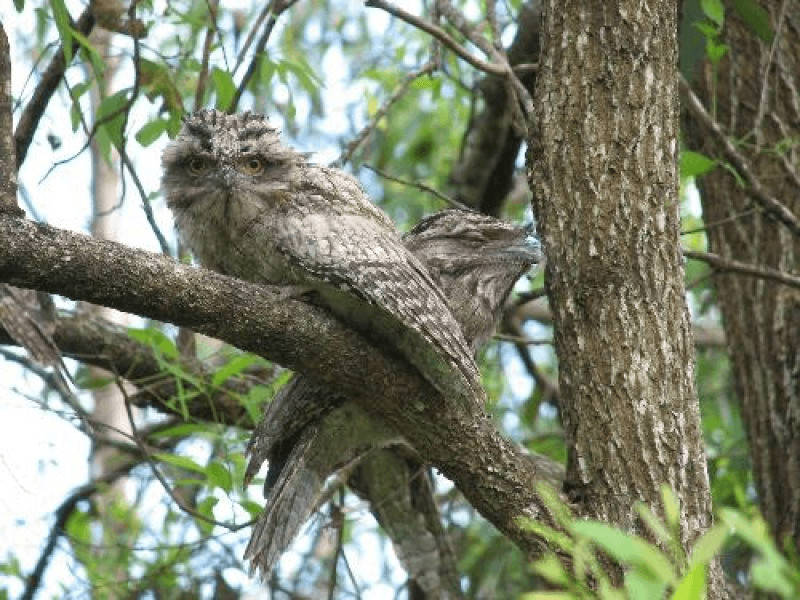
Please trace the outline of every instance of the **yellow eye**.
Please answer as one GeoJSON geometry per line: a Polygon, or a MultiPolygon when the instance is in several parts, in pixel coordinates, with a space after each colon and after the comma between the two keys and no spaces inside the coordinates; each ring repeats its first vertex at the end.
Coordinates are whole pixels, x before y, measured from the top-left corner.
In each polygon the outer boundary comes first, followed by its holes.
{"type": "Polygon", "coordinates": [[[242,160],[241,165],[242,170],[246,173],[253,176],[261,174],[264,170],[266,165],[264,159],[258,156],[248,156],[242,160]]]}
{"type": "Polygon", "coordinates": [[[194,175],[199,175],[204,173],[208,170],[209,166],[209,162],[206,158],[202,157],[190,157],[186,162],[186,167],[189,172],[194,175]]]}

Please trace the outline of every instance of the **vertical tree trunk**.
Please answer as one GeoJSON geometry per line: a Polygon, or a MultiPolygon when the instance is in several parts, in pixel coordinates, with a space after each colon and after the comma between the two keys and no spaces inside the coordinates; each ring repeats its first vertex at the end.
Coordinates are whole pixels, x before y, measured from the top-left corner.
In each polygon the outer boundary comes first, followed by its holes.
{"type": "MultiPolygon", "coordinates": [[[[761,507],[779,546],[788,536],[799,550],[800,530],[800,296],[796,289],[774,282],[733,273],[718,273],[714,278],[733,367],[734,379],[749,440],[754,474],[761,507]]],[[[800,149],[797,136],[800,129],[800,111],[797,94],[800,87],[800,3],[773,0],[759,3],[770,13],[770,25],[776,36],[772,45],[759,39],[731,6],[727,7],[723,41],[729,46],[728,54],[719,65],[717,74],[710,63],[703,63],[691,83],[710,114],[716,106],[716,119],[723,131],[734,140],[738,151],[747,159],[768,194],[782,202],[796,218],[800,218],[800,149]]],[[[800,267],[800,240],[751,198],[748,186],[741,186],[728,170],[719,168],[700,179],[703,212],[711,251],[724,257],[746,263],[797,274],[800,267]]],[[[726,160],[707,128],[687,114],[687,142],[692,149],[726,160]]]]}
{"type": "MultiPolygon", "coordinates": [[[[537,93],[538,125],[530,141],[529,167],[536,214],[547,253],[546,283],[554,318],[555,343],[560,366],[561,412],[570,450],[565,488],[582,513],[641,533],[632,505],[641,500],[661,514],[660,485],[668,484],[681,502],[680,538],[686,549],[711,524],[711,502],[694,379],[694,354],[684,288],[684,270],[680,249],[677,156],[678,119],[676,2],[668,0],[593,2],[546,2],[537,93]]],[[[716,563],[712,570],[709,598],[721,597],[721,575],[716,563]]]]}

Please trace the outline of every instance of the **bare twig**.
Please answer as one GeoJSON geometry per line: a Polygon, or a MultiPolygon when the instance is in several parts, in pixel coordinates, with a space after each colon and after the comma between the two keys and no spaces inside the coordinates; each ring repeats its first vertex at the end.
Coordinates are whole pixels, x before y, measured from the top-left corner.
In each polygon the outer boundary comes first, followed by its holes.
{"type": "Polygon", "coordinates": [[[477,69],[486,73],[506,78],[511,72],[509,64],[499,64],[487,62],[475,56],[460,44],[445,31],[436,25],[384,0],[367,0],[365,4],[369,7],[379,8],[421,30],[429,34],[470,64],[477,69]]]}
{"type": "MultiPolygon", "coordinates": [[[[41,118],[67,67],[63,46],[55,54],[19,118],[15,132],[16,156],[17,170],[24,161],[35,131],[41,118]]],[[[94,25],[94,19],[91,5],[83,11],[73,28],[84,36],[88,36],[94,25]]],[[[80,45],[76,38],[71,41],[72,49],[73,56],[80,45]]]]}
{"type": "Polygon", "coordinates": [[[683,250],[683,255],[688,258],[702,261],[708,264],[718,271],[737,273],[763,279],[775,281],[792,287],[800,289],[800,276],[788,274],[778,270],[767,267],[757,266],[722,257],[712,253],[687,250],[683,250]]]}
{"type": "Polygon", "coordinates": [[[392,106],[406,93],[410,86],[415,80],[424,75],[431,74],[437,67],[436,62],[430,61],[411,73],[409,73],[386,100],[373,116],[369,123],[357,134],[354,139],[347,144],[344,151],[331,165],[335,167],[341,167],[350,160],[357,149],[369,136],[377,127],[381,119],[383,119],[389,111],[392,106]]]}
{"type": "Polygon", "coordinates": [[[737,214],[714,221],[709,223],[705,223],[701,226],[687,230],[682,230],[680,233],[681,236],[702,232],[706,232],[716,227],[750,216],[763,212],[763,208],[759,206],[741,212],[737,214]]]}
{"type": "Polygon", "coordinates": [[[175,493],[160,471],[153,458],[150,450],[144,442],[136,424],[133,415],[130,401],[123,385],[118,385],[119,389],[125,399],[124,403],[130,427],[132,432],[131,437],[149,466],[153,475],[167,494],[180,509],[182,511],[197,519],[213,525],[220,526],[230,531],[236,531],[252,525],[252,522],[236,525],[225,522],[221,522],[211,518],[201,513],[186,505],[175,493]]]}
{"type": "MultiPolygon", "coordinates": [[[[129,474],[131,470],[141,463],[141,457],[135,456],[115,469],[79,487],[63,501],[55,511],[55,521],[52,526],[45,545],[34,569],[26,579],[26,587],[19,600],[32,600],[39,588],[44,572],[55,549],[59,538],[65,534],[66,523],[80,501],[88,499],[104,487],[129,474]]],[[[147,429],[147,436],[163,429],[166,424],[159,424],[147,429]]],[[[166,450],[178,442],[176,437],[170,442],[163,444],[159,449],[166,450]]],[[[173,422],[166,426],[174,426],[173,422]]]]}
{"type": "Polygon", "coordinates": [[[427,184],[405,180],[391,175],[371,165],[363,164],[364,167],[374,172],[380,176],[386,179],[403,185],[421,190],[431,194],[452,206],[463,210],[472,211],[475,210],[442,193],[427,184]]]}
{"type": "Polygon", "coordinates": [[[138,191],[142,201],[142,208],[145,214],[147,220],[159,244],[162,253],[168,256],[172,254],[168,243],[162,232],[156,222],[149,199],[129,157],[126,150],[120,147],[119,151],[122,162],[127,169],[138,191]]]}
{"type": "Polygon", "coordinates": [[[776,28],[766,63],[763,68],[761,87],[758,106],[754,123],[754,133],[760,146],[763,142],[763,121],[769,104],[770,86],[768,81],[770,72],[774,64],[776,52],[781,43],[783,29],[786,18],[786,10],[790,0],[783,0],[778,14],[776,18],[776,28]]]}
{"type": "Polygon", "coordinates": [[[246,39],[238,54],[236,63],[232,72],[235,74],[243,62],[246,55],[255,38],[257,32],[269,14],[272,8],[272,3],[267,3],[257,18],[246,39]]]}
{"type": "Polygon", "coordinates": [[[746,159],[736,148],[717,123],[708,113],[683,76],[680,76],[679,85],[687,100],[687,107],[694,117],[708,129],[722,149],[725,156],[748,184],[746,192],[770,214],[789,228],[794,235],[800,237],[800,221],[786,206],[766,191],[760,181],[752,171],[746,159]]]}
{"type": "Polygon", "coordinates": [[[273,0],[270,4],[270,12],[268,21],[255,49],[253,58],[250,63],[226,111],[231,114],[236,111],[244,91],[255,73],[258,63],[261,58],[269,38],[278,19],[284,11],[291,7],[298,0],[273,0]]]}
{"type": "Polygon", "coordinates": [[[217,25],[218,11],[218,0],[209,0],[208,4],[209,12],[210,22],[205,35],[203,50],[201,68],[198,76],[197,87],[195,92],[194,105],[195,110],[202,108],[209,71],[209,62],[211,47],[214,35],[218,29],[217,25]]]}
{"type": "MultiPolygon", "coordinates": [[[[506,71],[505,81],[514,93],[509,94],[509,98],[518,100],[519,106],[512,102],[511,107],[514,123],[523,135],[527,128],[526,116],[532,115],[534,111],[534,106],[531,94],[518,78],[509,63],[508,57],[503,49],[497,45],[490,42],[465,20],[462,14],[452,6],[448,0],[438,0],[437,7],[453,26],[472,43],[479,48],[497,64],[502,65],[506,71]]],[[[492,2],[487,3],[493,6],[492,2]]]]}

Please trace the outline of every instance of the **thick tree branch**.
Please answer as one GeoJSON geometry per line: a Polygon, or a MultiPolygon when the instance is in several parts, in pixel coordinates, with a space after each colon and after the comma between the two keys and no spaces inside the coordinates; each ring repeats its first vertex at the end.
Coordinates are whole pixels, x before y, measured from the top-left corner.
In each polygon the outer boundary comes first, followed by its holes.
{"type": "Polygon", "coordinates": [[[451,478],[478,511],[531,556],[541,547],[532,534],[523,530],[517,518],[521,516],[549,520],[533,489],[540,475],[526,453],[500,435],[485,413],[468,414],[464,405],[441,398],[408,364],[386,356],[318,308],[285,297],[279,289],[259,286],[177,263],[165,257],[4,215],[0,219],[0,280],[114,308],[187,327],[228,342],[309,375],[322,384],[345,395],[401,432],[422,456],[451,478]]]}

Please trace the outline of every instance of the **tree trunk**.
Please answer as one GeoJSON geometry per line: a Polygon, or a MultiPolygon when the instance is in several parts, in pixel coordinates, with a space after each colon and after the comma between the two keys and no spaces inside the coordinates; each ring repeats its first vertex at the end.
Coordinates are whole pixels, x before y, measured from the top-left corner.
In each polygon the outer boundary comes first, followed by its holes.
{"type": "MultiPolygon", "coordinates": [[[[561,413],[570,450],[565,488],[581,513],[644,534],[633,507],[640,500],[662,515],[660,488],[665,483],[674,490],[681,504],[680,537],[685,549],[711,524],[711,502],[694,378],[694,354],[684,288],[684,270],[680,249],[677,156],[678,117],[676,3],[666,0],[546,3],[536,100],[538,124],[530,139],[529,167],[536,215],[547,256],[546,283],[553,314],[555,345],[559,361],[561,413]]],[[[721,572],[715,562],[710,577],[709,599],[721,597],[721,572]]]]}
{"type": "MultiPolygon", "coordinates": [[[[796,290],[776,282],[733,273],[717,273],[714,279],[733,368],[734,379],[748,436],[753,469],[761,508],[780,547],[787,537],[800,549],[800,426],[800,298],[796,290]]],[[[716,71],[708,61],[702,63],[691,83],[709,113],[716,107],[716,121],[727,136],[744,142],[734,146],[749,164],[767,194],[781,202],[794,216],[800,215],[800,156],[797,139],[800,110],[797,104],[797,91],[800,84],[800,5],[795,2],[760,2],[768,12],[775,38],[772,44],[763,41],[744,23],[731,5],[727,7],[723,39],[730,49],[716,71]]],[[[800,240],[752,195],[753,185],[742,186],[727,169],[718,168],[700,179],[702,206],[711,251],[727,259],[797,274],[800,255],[800,240]]],[[[714,135],[691,113],[687,117],[687,143],[693,149],[729,162],[714,135]]]]}

